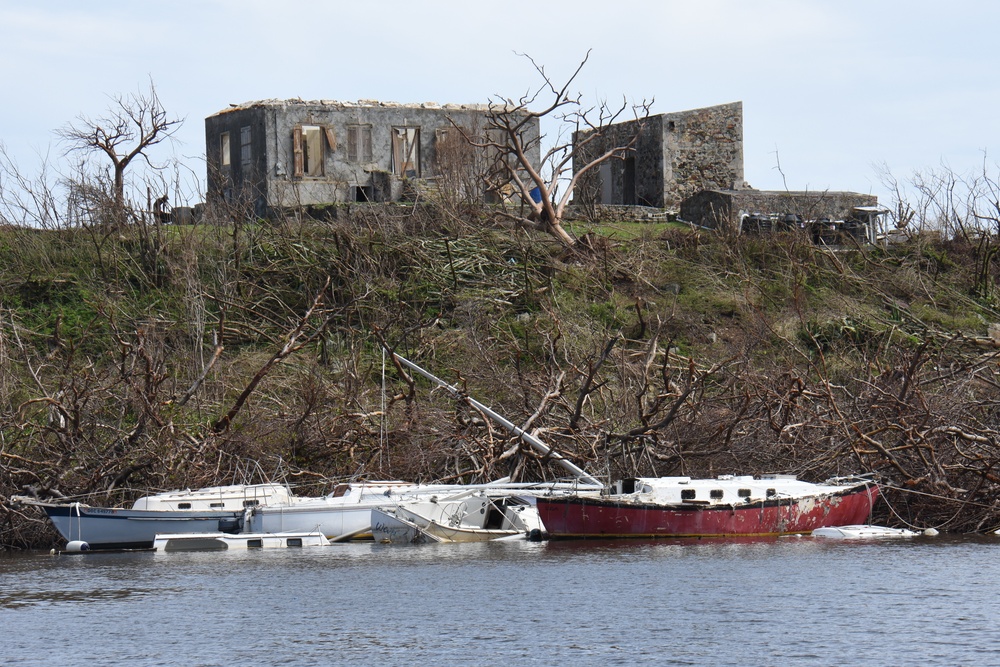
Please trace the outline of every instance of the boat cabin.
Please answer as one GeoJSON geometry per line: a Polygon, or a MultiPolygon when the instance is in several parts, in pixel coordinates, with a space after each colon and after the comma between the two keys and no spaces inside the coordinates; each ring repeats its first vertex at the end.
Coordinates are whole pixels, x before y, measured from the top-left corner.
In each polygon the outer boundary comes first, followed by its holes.
{"type": "Polygon", "coordinates": [[[801,495],[803,486],[815,486],[798,480],[792,475],[764,475],[760,477],[748,476],[722,475],[713,479],[694,479],[682,476],[655,478],[642,478],[638,477],[622,479],[612,486],[609,496],[631,496],[630,500],[683,505],[735,505],[801,495]]]}

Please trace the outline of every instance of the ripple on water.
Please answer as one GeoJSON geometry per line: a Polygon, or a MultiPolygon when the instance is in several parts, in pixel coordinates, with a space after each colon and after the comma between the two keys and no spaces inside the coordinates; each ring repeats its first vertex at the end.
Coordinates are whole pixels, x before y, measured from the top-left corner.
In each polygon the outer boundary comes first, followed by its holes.
{"type": "Polygon", "coordinates": [[[5,665],[59,664],[86,659],[91,663],[145,665],[315,664],[448,665],[668,665],[991,664],[999,637],[1000,597],[991,582],[1000,581],[997,540],[913,540],[906,543],[838,544],[805,538],[741,542],[725,541],[508,543],[411,547],[353,544],[295,551],[153,554],[91,554],[69,558],[0,558],[0,623],[5,665]]]}

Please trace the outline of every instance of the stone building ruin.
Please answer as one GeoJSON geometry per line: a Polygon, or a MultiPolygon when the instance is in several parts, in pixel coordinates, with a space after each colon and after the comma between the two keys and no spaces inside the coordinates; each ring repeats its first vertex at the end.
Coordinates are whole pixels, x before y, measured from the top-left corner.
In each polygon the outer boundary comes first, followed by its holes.
{"type": "MultiPolygon", "coordinates": [[[[625,145],[638,133],[638,140],[624,158],[608,160],[581,177],[575,197],[582,204],[646,206],[676,211],[683,199],[700,191],[711,189],[740,189],[744,187],[743,125],[742,101],[704,108],[656,115],[606,126],[598,139],[575,151],[573,158],[575,170],[613,147],[625,145]]],[[[574,133],[574,144],[578,144],[583,132],[574,133]]]]}
{"type": "MultiPolygon", "coordinates": [[[[223,109],[205,120],[209,203],[238,207],[242,214],[267,217],[280,210],[318,210],[333,204],[356,202],[393,202],[414,198],[428,189],[478,202],[511,201],[512,188],[506,174],[490,173],[496,157],[470,145],[466,137],[486,137],[488,105],[401,104],[375,101],[346,101],[260,100],[223,109]]],[[[881,232],[881,215],[876,196],[847,192],[792,192],[752,190],[744,181],[743,122],[742,102],[656,115],[606,126],[591,143],[579,143],[585,132],[574,133],[574,170],[613,148],[636,141],[623,157],[606,160],[579,178],[573,203],[584,207],[617,207],[616,212],[652,207],[695,225],[734,234],[801,229],[819,243],[841,242],[847,237],[873,243],[881,232]]],[[[528,162],[537,167],[542,160],[537,117],[527,127],[528,162]]]]}
{"type": "Polygon", "coordinates": [[[797,230],[809,236],[814,243],[825,245],[842,245],[852,242],[875,243],[884,233],[882,217],[887,211],[879,206],[876,196],[850,192],[822,191],[813,192],[795,191],[765,191],[746,189],[742,190],[706,190],[690,196],[681,204],[679,219],[704,228],[715,229],[728,234],[756,234],[797,230]]]}
{"type": "MultiPolygon", "coordinates": [[[[459,190],[469,197],[488,197],[484,180],[479,177],[486,160],[462,137],[462,130],[474,137],[485,125],[487,105],[402,104],[372,101],[355,102],[286,100],[265,100],[233,105],[205,118],[208,204],[240,205],[254,215],[265,216],[282,209],[308,209],[346,202],[395,202],[407,196],[407,186],[439,182],[439,186],[459,190]]],[[[531,141],[535,154],[529,156],[537,164],[538,141],[531,141]]],[[[537,119],[527,130],[538,136],[537,119]]]]}

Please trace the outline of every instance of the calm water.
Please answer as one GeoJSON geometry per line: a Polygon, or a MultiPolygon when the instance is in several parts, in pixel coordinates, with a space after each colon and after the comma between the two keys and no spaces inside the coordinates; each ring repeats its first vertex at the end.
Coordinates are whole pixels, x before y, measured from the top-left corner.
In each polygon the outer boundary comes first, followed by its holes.
{"type": "Polygon", "coordinates": [[[952,539],[938,538],[854,544],[794,537],[753,543],[521,542],[406,547],[369,544],[351,544],[301,550],[212,553],[134,553],[0,557],[0,664],[7,665],[620,665],[1000,665],[1000,538],[952,539]]]}

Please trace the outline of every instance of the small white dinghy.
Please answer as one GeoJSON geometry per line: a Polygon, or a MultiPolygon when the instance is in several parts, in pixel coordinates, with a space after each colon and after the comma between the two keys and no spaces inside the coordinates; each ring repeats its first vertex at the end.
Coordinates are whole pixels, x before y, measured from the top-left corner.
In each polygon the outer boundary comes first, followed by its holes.
{"type": "Polygon", "coordinates": [[[818,537],[840,539],[870,539],[912,537],[920,534],[910,530],[871,525],[846,525],[844,526],[822,527],[812,531],[811,536],[818,537]]]}
{"type": "Polygon", "coordinates": [[[154,550],[158,552],[243,550],[263,548],[294,548],[312,546],[329,546],[330,542],[320,531],[312,532],[264,533],[243,533],[239,534],[217,533],[186,533],[156,534],[154,541],[154,550]]]}

